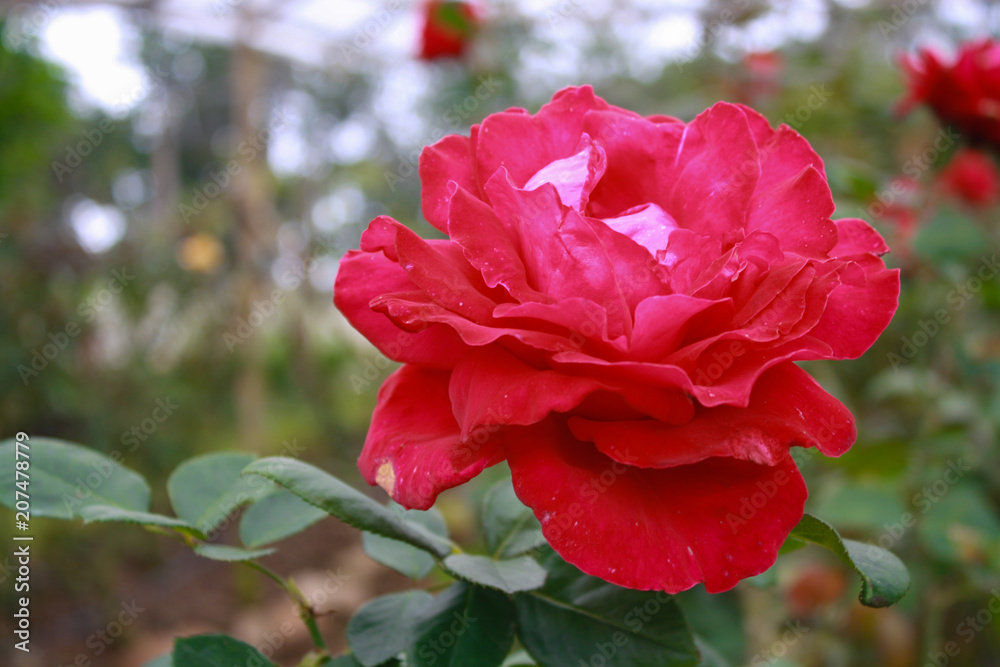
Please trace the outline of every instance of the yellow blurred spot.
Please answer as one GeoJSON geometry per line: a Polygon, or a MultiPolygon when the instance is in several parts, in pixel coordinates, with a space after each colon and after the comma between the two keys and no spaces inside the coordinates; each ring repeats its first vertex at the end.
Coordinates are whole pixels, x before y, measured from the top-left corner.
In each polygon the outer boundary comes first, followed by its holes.
{"type": "Polygon", "coordinates": [[[201,232],[185,238],[181,243],[177,251],[178,261],[183,268],[189,271],[203,273],[211,273],[217,270],[221,264],[224,257],[224,248],[214,235],[201,232]]]}

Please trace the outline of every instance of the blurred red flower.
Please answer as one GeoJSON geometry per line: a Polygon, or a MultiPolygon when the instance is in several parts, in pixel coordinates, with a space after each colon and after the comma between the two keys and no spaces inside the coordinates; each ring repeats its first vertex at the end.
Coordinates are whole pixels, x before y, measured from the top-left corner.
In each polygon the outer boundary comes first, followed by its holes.
{"type": "Polygon", "coordinates": [[[992,207],[1000,198],[1000,175],[994,162],[984,153],[971,149],[963,149],[956,154],[941,173],[939,177],[939,182],[946,193],[959,199],[972,207],[992,207]]]}
{"type": "Polygon", "coordinates": [[[427,509],[441,491],[466,482],[487,467],[507,459],[517,496],[534,511],[551,546],[583,571],[626,587],[677,592],[703,581],[709,593],[731,589],[739,580],[768,570],[789,533],[801,519],[807,491],[789,449],[803,445],[836,457],[848,450],[856,437],[853,416],[794,361],[859,357],[885,329],[897,306],[900,276],[879,258],[888,249],[879,234],[861,219],[830,220],[835,208],[822,161],[805,139],[785,125],[777,129],[751,108],[720,102],[689,123],[665,116],[646,117],[609,104],[586,87],[563,89],[534,116],[519,108],[490,115],[467,136],[450,135],[424,150],[419,163],[424,217],[449,238],[426,241],[390,217],[377,217],[340,264],[334,301],[352,324],[390,358],[405,363],[382,386],[359,464],[363,476],[406,507],[427,509]]]}
{"type": "Polygon", "coordinates": [[[756,100],[760,98],[776,94],[780,89],[780,78],[786,66],[785,60],[781,52],[770,51],[766,52],[752,52],[745,55],[742,61],[744,69],[748,75],[748,80],[743,88],[741,98],[747,100],[756,100]]]}
{"type": "Polygon", "coordinates": [[[424,17],[420,58],[426,60],[459,56],[464,53],[472,37],[478,28],[480,21],[478,10],[470,3],[446,0],[432,0],[425,5],[423,11],[424,17]]]}
{"type": "Polygon", "coordinates": [[[917,55],[907,54],[902,57],[901,62],[908,80],[908,95],[898,104],[897,111],[904,115],[919,103],[927,104],[943,124],[952,125],[972,144],[987,144],[1000,148],[1000,43],[989,39],[983,39],[962,45],[953,62],[931,49],[921,49],[917,55]]]}

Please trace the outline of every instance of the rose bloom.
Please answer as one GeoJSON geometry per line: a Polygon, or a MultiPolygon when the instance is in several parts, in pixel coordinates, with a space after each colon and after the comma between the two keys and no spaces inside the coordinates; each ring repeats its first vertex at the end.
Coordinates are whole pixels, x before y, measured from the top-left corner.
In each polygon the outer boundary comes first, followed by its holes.
{"type": "Polygon", "coordinates": [[[973,207],[984,208],[994,206],[1000,198],[1000,175],[995,164],[986,154],[972,149],[963,149],[954,156],[939,176],[939,181],[946,192],[973,207]]]}
{"type": "Polygon", "coordinates": [[[432,0],[424,5],[423,27],[421,45],[420,58],[424,60],[432,60],[440,58],[461,56],[465,51],[469,42],[479,23],[478,13],[470,3],[445,0],[432,0]]]}
{"type": "Polygon", "coordinates": [[[963,44],[953,62],[931,49],[921,49],[917,55],[904,55],[901,62],[908,79],[908,93],[898,106],[898,112],[905,114],[918,104],[927,104],[944,125],[953,125],[972,144],[986,143],[1000,148],[1000,42],[985,39],[963,44]]]}
{"type": "Polygon", "coordinates": [[[802,137],[785,125],[776,130],[750,108],[720,102],[688,124],[666,116],[645,117],[608,104],[586,87],[563,89],[534,116],[519,108],[490,115],[467,136],[450,135],[424,150],[419,165],[424,216],[449,238],[426,241],[392,218],[377,217],[340,265],[334,301],[355,327],[390,358],[403,363],[382,385],[358,467],[406,508],[429,508],[438,494],[507,459],[517,496],[534,511],[552,548],[585,572],[623,586],[677,592],[703,581],[709,592],[722,591],[771,567],[785,538],[802,517],[807,490],[790,454],[791,446],[815,447],[831,457],[845,453],[857,437],[851,413],[793,362],[806,359],[854,358],[862,354],[886,327],[897,306],[899,277],[878,258],[888,250],[882,238],[862,219],[830,220],[834,207],[821,160],[802,137]]]}

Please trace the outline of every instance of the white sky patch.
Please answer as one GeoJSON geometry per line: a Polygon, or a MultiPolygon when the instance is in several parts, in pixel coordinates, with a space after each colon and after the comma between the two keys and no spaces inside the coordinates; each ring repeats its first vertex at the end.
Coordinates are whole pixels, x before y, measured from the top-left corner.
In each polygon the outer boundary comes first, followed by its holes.
{"type": "Polygon", "coordinates": [[[740,56],[725,52],[735,49],[741,53],[777,50],[792,40],[811,41],[822,35],[827,28],[829,20],[827,8],[823,0],[787,0],[776,4],[770,11],[742,26],[728,26],[721,31],[720,38],[723,54],[737,58],[740,56]]]}
{"type": "Polygon", "coordinates": [[[431,89],[428,70],[423,64],[404,60],[384,71],[384,75],[374,94],[373,105],[375,114],[385,127],[388,134],[397,146],[412,146],[421,144],[425,139],[428,132],[435,129],[449,130],[443,117],[429,128],[419,115],[418,109],[422,107],[424,99],[431,89]]]}
{"type": "Polygon", "coordinates": [[[287,176],[300,175],[309,171],[309,153],[308,148],[298,128],[294,126],[286,126],[277,129],[272,133],[267,155],[269,164],[275,174],[279,176],[287,176]]]}
{"type": "Polygon", "coordinates": [[[945,21],[972,31],[977,31],[990,24],[990,9],[985,3],[968,0],[948,0],[948,2],[937,3],[934,7],[936,14],[945,21]]]}
{"type": "Polygon", "coordinates": [[[636,50],[640,66],[635,73],[639,78],[648,80],[656,78],[665,64],[677,60],[686,60],[698,51],[701,34],[701,21],[692,13],[677,13],[662,18],[638,29],[641,35],[637,43],[641,48],[636,50]]]}
{"type": "Polygon", "coordinates": [[[355,114],[335,126],[330,132],[328,145],[330,154],[334,161],[340,164],[352,164],[370,157],[377,139],[377,129],[363,114],[355,114]]]}
{"type": "Polygon", "coordinates": [[[309,274],[309,279],[310,283],[314,289],[320,292],[327,293],[332,292],[340,261],[340,257],[333,257],[325,256],[316,259],[309,274]]]}
{"type": "Polygon", "coordinates": [[[121,240],[126,230],[126,219],[120,210],[110,205],[103,205],[86,198],[81,198],[72,205],[68,213],[69,223],[74,232],[81,247],[91,254],[98,254],[107,251],[121,240]]]}
{"type": "Polygon", "coordinates": [[[319,199],[313,206],[311,212],[311,219],[314,226],[322,232],[331,233],[352,222],[365,222],[361,220],[364,213],[366,200],[362,191],[354,185],[342,185],[329,194],[319,199]]]}
{"type": "Polygon", "coordinates": [[[133,107],[144,98],[153,82],[144,70],[136,55],[138,36],[117,10],[105,7],[69,8],[53,13],[42,30],[42,53],[68,70],[86,103],[119,115],[133,107]]]}

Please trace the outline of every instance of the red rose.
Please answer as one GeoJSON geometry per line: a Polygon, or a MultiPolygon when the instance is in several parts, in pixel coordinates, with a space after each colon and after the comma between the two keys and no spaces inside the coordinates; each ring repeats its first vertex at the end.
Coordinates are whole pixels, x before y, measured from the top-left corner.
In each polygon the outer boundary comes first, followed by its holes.
{"type": "Polygon", "coordinates": [[[953,63],[930,49],[923,49],[916,55],[907,55],[902,58],[902,64],[907,75],[909,91],[907,97],[899,103],[898,111],[904,114],[920,103],[928,104],[944,125],[953,125],[971,144],[987,143],[1000,148],[1000,43],[986,39],[964,44],[953,63]]]}
{"type": "Polygon", "coordinates": [[[987,155],[973,149],[963,149],[954,156],[940,175],[940,182],[946,192],[973,207],[989,207],[995,205],[1000,197],[1000,176],[995,165],[987,155]]]}
{"type": "Polygon", "coordinates": [[[426,60],[448,57],[460,56],[464,53],[468,43],[478,26],[479,20],[475,7],[467,3],[444,0],[432,0],[424,6],[424,23],[420,58],[426,60]]]}
{"type": "Polygon", "coordinates": [[[539,518],[547,540],[565,559],[587,572],[623,586],[677,592],[704,580],[708,591],[722,591],[774,564],[778,548],[802,516],[807,489],[789,453],[791,446],[817,446],[824,454],[839,456],[856,440],[852,415],[793,362],[804,359],[855,358],[885,329],[897,305],[899,278],[878,257],[888,250],[881,237],[862,219],[830,220],[834,207],[821,160],[804,139],[786,126],[773,130],[764,117],[748,108],[720,102],[688,124],[666,116],[645,117],[608,104],[584,87],[562,90],[534,116],[518,108],[489,116],[466,137],[452,135],[425,149],[419,161],[424,215],[450,238],[426,241],[390,217],[378,217],[342,261],[334,301],[355,327],[401,367],[382,386],[359,464],[362,474],[408,508],[428,508],[441,491],[465,482],[487,467],[507,459],[517,495],[539,518]]]}

